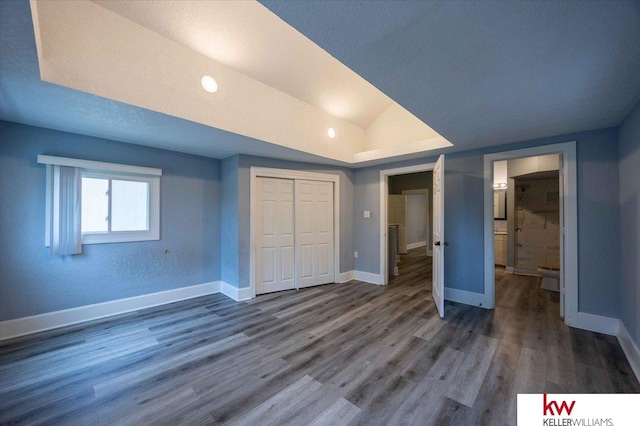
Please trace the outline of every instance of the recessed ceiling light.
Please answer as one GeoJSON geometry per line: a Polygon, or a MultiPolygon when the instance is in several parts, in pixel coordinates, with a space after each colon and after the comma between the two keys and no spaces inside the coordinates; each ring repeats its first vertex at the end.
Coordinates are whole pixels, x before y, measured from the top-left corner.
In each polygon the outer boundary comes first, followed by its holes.
{"type": "Polygon", "coordinates": [[[336,135],[336,133],[334,129],[333,128],[329,128],[328,131],[328,136],[332,139],[334,139],[336,135]]]}
{"type": "Polygon", "coordinates": [[[214,93],[217,91],[218,87],[216,80],[210,76],[206,75],[202,77],[201,81],[202,87],[203,85],[204,90],[210,93],[214,93]]]}

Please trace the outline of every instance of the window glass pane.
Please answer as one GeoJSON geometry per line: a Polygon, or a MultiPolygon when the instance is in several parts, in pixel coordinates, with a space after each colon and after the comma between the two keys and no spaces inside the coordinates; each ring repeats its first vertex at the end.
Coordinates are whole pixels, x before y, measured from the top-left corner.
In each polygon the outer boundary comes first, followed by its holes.
{"type": "Polygon", "coordinates": [[[82,177],[82,198],[81,229],[83,233],[108,232],[108,180],[101,178],[94,178],[82,177]]]}
{"type": "Polygon", "coordinates": [[[149,184],[146,182],[122,180],[113,180],[112,181],[111,231],[135,231],[148,230],[148,204],[149,184]]]}

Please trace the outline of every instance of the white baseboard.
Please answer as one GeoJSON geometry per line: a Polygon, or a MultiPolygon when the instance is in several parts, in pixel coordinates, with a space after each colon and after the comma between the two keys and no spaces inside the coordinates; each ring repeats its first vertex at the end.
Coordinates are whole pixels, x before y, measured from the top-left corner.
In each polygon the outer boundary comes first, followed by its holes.
{"type": "Polygon", "coordinates": [[[379,285],[383,285],[384,282],[380,274],[377,274],[360,271],[354,271],[354,279],[368,283],[373,284],[379,285]]]}
{"type": "Polygon", "coordinates": [[[419,242],[407,244],[407,250],[409,250],[417,248],[426,246],[426,241],[423,241],[419,242]]]}
{"type": "Polygon", "coordinates": [[[626,328],[623,322],[620,320],[619,326],[619,330],[617,338],[636,377],[640,382],[640,349],[626,328]]]}
{"type": "Polygon", "coordinates": [[[522,268],[512,268],[512,273],[519,275],[530,276],[537,276],[537,277],[541,276],[537,271],[536,269],[522,268]]]}
{"type": "Polygon", "coordinates": [[[160,292],[100,303],[10,320],[0,322],[0,340],[4,340],[25,335],[111,316],[197,297],[220,292],[220,282],[212,282],[203,284],[169,290],[160,292]]]}
{"type": "Polygon", "coordinates": [[[351,270],[349,271],[340,273],[339,278],[339,283],[344,283],[353,280],[355,276],[355,271],[351,270]]]}
{"type": "Polygon", "coordinates": [[[251,289],[250,287],[240,288],[235,287],[223,281],[220,281],[220,292],[226,296],[236,301],[241,301],[248,300],[252,298],[251,289]]]}
{"type": "Polygon", "coordinates": [[[572,327],[605,334],[617,336],[619,332],[619,326],[620,322],[618,319],[582,312],[578,312],[576,316],[572,320],[568,321],[568,325],[572,327]]]}
{"type": "Polygon", "coordinates": [[[444,287],[444,295],[445,299],[451,301],[465,304],[473,306],[485,307],[486,305],[484,302],[485,298],[484,294],[480,293],[471,292],[452,288],[444,287]]]}
{"type": "Polygon", "coordinates": [[[510,266],[506,266],[505,271],[506,273],[513,274],[514,272],[514,267],[510,266]]]}

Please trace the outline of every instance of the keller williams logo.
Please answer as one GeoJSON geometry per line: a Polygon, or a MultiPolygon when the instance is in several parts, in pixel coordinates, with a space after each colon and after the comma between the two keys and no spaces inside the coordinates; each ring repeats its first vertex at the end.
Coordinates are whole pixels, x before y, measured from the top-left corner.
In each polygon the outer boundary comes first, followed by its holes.
{"type": "Polygon", "coordinates": [[[575,400],[568,404],[567,401],[562,401],[560,406],[557,401],[550,400],[552,401],[547,402],[547,395],[546,392],[543,396],[543,415],[562,415],[562,411],[566,411],[567,415],[571,415],[571,413],[574,407],[576,402],[575,400]],[[555,412],[553,411],[555,407],[555,412]]]}

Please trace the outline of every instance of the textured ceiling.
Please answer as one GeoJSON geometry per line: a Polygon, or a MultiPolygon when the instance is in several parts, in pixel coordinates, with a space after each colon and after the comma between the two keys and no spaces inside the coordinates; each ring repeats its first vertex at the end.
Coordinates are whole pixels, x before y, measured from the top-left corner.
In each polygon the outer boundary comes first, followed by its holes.
{"type": "Polygon", "coordinates": [[[40,79],[31,13],[28,1],[0,1],[0,119],[20,123],[120,141],[216,158],[224,158],[238,153],[328,164],[346,164],[337,161],[282,147],[178,118],[44,82],[40,79]]]}
{"type": "Polygon", "coordinates": [[[446,1],[398,2],[338,1],[286,2],[262,0],[263,4],[452,142],[457,149],[496,144],[618,125],[640,98],[640,1],[446,1]]]}
{"type": "Polygon", "coordinates": [[[365,129],[394,102],[388,97],[290,26],[283,23],[281,19],[259,5],[249,1],[215,2],[166,0],[153,3],[137,1],[91,0],[96,3],[169,39],[174,40],[199,53],[283,92],[321,109],[334,116],[350,122],[365,129]]]}
{"type": "MultiPolygon", "coordinates": [[[[455,144],[457,150],[618,125],[640,98],[640,7],[638,1],[575,2],[566,1],[488,2],[381,2],[263,2],[269,9],[455,144]]],[[[0,119],[218,158],[240,153],[332,164],[344,164],[155,112],[43,82],[39,79],[38,62],[28,1],[1,1],[0,9],[0,119]]]]}

